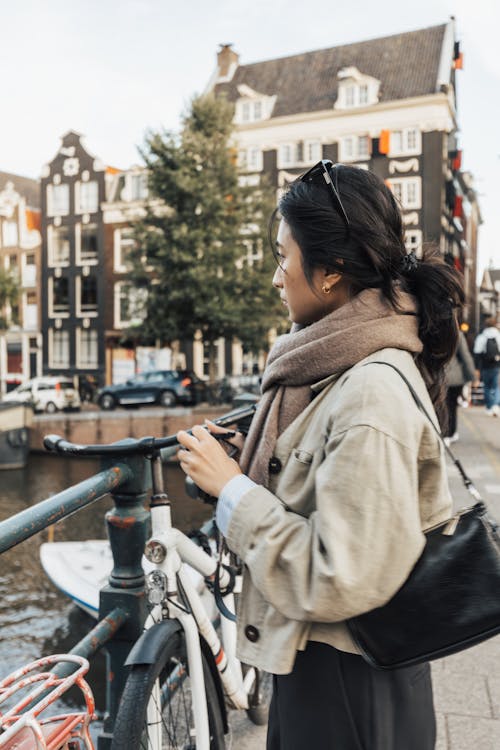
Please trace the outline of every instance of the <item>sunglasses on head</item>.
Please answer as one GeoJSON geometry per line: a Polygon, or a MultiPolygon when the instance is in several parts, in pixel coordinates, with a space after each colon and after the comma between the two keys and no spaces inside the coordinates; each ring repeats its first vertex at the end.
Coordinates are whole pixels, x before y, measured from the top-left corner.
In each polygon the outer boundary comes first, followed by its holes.
{"type": "Polygon", "coordinates": [[[333,165],[332,161],[324,158],[315,165],[300,177],[297,180],[301,182],[313,183],[319,185],[327,184],[333,202],[334,208],[341,217],[345,225],[347,231],[349,234],[349,221],[341,200],[339,195],[338,186],[338,172],[337,167],[333,165]]]}

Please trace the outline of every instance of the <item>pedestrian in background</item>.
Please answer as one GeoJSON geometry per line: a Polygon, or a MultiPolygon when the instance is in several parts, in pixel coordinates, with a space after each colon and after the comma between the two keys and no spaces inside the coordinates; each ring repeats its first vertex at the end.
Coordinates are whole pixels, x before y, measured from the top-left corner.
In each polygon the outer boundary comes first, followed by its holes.
{"type": "Polygon", "coordinates": [[[490,317],[485,320],[485,329],[476,337],[473,350],[476,369],[476,385],[481,380],[483,384],[485,405],[487,414],[498,418],[500,410],[500,392],[499,385],[500,363],[500,332],[497,326],[497,321],[495,317],[490,317]]]}
{"type": "Polygon", "coordinates": [[[273,280],[293,324],[291,333],[279,338],[270,351],[262,381],[262,396],[237,465],[208,431],[225,432],[213,424],[178,433],[181,466],[200,488],[218,498],[216,521],[228,544],[243,562],[243,585],[238,608],[238,658],[273,674],[273,695],[269,717],[267,750],[333,749],[344,750],[434,750],[436,734],[430,669],[428,664],[387,671],[376,670],[361,657],[345,623],[347,619],[385,604],[401,588],[423,551],[425,540],[423,530],[449,517],[451,505],[443,446],[428,418],[418,408],[396,367],[404,374],[437,424],[433,403],[439,404],[444,384],[444,367],[457,346],[457,310],[463,303],[462,281],[458,272],[443,261],[438,251],[424,250],[421,260],[405,249],[401,211],[390,189],[372,172],[323,160],[290,186],[279,204],[281,219],[274,251],[278,265],[273,280]]]}
{"type": "Polygon", "coordinates": [[[473,381],[475,377],[474,361],[467,344],[464,334],[460,330],[457,349],[452,359],[448,364],[446,368],[445,374],[447,390],[446,393],[446,399],[448,414],[444,431],[445,438],[445,442],[449,445],[459,439],[459,435],[457,429],[457,418],[458,400],[461,395],[465,385],[473,381]]]}

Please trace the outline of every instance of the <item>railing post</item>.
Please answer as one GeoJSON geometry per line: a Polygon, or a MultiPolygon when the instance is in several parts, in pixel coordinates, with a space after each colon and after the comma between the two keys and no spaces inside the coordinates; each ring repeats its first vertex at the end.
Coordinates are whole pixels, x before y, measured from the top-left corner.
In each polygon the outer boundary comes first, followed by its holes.
{"type": "MultiPolygon", "coordinates": [[[[127,620],[105,647],[107,666],[106,711],[103,729],[98,739],[98,750],[110,750],[118,705],[126,678],[124,663],[133,644],[141,633],[146,614],[146,603],[144,591],[144,577],[141,561],[149,530],[149,512],[143,508],[150,482],[150,463],[143,456],[125,458],[119,463],[125,463],[132,471],[132,478],[112,493],[115,505],[106,515],[107,527],[113,558],[114,566],[107,586],[101,590],[99,616],[100,621],[117,607],[129,613],[127,620]]],[[[130,442],[124,439],[123,444],[130,442]]]]}

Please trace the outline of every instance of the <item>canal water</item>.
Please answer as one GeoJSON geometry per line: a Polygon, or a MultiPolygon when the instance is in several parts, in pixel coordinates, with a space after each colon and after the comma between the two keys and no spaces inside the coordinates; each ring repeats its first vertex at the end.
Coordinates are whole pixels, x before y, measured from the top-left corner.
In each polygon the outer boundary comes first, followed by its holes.
{"type": "MultiPolygon", "coordinates": [[[[4,676],[27,661],[49,654],[67,651],[95,624],[94,620],[80,610],[55,588],[45,576],[39,560],[39,546],[48,539],[46,530],[20,544],[0,556],[0,675],[4,676]]],[[[0,471],[0,521],[25,509],[99,472],[99,462],[91,459],[70,459],[32,454],[25,469],[0,471]]],[[[106,538],[104,514],[113,504],[109,495],[54,525],[54,541],[62,541],[106,538]]],[[[185,496],[183,472],[176,465],[164,468],[167,491],[173,506],[173,522],[184,531],[200,527],[211,514],[211,507],[185,496]]],[[[90,677],[99,708],[103,709],[104,661],[102,656],[93,659],[90,677]]]]}

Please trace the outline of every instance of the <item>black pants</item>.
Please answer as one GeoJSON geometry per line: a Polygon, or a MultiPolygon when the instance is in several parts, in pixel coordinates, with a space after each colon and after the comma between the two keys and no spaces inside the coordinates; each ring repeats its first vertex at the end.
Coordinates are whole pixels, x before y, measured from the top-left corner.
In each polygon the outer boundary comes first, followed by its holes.
{"type": "Polygon", "coordinates": [[[444,436],[452,437],[457,431],[457,409],[458,407],[457,400],[461,393],[464,386],[451,386],[447,388],[446,399],[448,414],[448,428],[444,436]]]}
{"type": "Polygon", "coordinates": [[[304,652],[298,652],[293,670],[289,675],[273,676],[273,696],[270,708],[267,742],[267,750],[434,750],[436,731],[429,664],[389,671],[380,671],[372,668],[359,656],[339,651],[325,644],[310,642],[304,652]]]}

